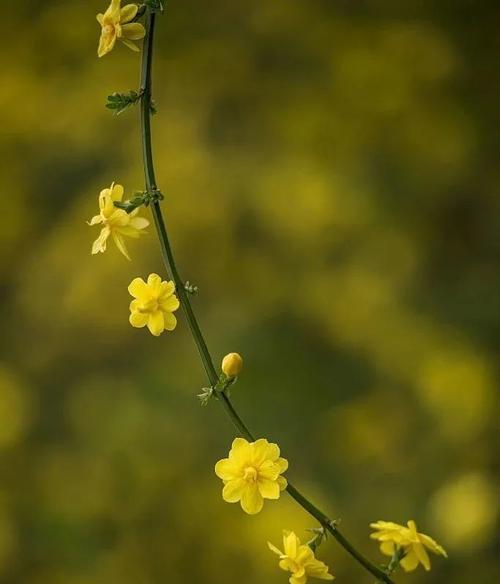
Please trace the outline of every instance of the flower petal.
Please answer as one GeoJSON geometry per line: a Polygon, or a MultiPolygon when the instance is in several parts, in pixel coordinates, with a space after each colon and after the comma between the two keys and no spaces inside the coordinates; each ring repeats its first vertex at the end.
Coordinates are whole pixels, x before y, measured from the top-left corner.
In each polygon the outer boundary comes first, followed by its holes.
{"type": "Polygon", "coordinates": [[[267,543],[269,548],[271,551],[279,556],[281,556],[284,554],[279,549],[270,542],[268,541],[267,543]]]}
{"type": "Polygon", "coordinates": [[[144,26],[140,23],[131,23],[129,24],[123,24],[122,29],[122,38],[130,40],[139,40],[145,37],[145,30],[144,26]]]}
{"type": "Polygon", "coordinates": [[[111,51],[113,49],[116,42],[116,34],[106,32],[103,30],[100,37],[98,48],[98,57],[100,58],[111,51]]]}
{"type": "Polygon", "coordinates": [[[280,488],[280,491],[284,491],[287,488],[288,484],[286,478],[285,478],[281,476],[277,478],[277,482],[280,488]]]}
{"type": "Polygon", "coordinates": [[[284,551],[287,556],[293,559],[296,557],[298,548],[300,545],[300,540],[293,531],[289,531],[283,530],[283,537],[284,551]]]}
{"type": "Polygon", "coordinates": [[[155,336],[159,336],[165,329],[164,317],[163,313],[159,310],[152,313],[149,313],[148,317],[149,316],[147,324],[149,331],[155,336]]]}
{"type": "Polygon", "coordinates": [[[392,556],[395,550],[395,543],[392,541],[383,541],[380,545],[380,549],[381,553],[388,556],[392,556]]]}
{"type": "Polygon", "coordinates": [[[418,534],[420,541],[429,549],[435,553],[443,556],[447,558],[447,553],[443,547],[441,546],[434,540],[430,536],[423,534],[418,534]]]}
{"type": "Polygon", "coordinates": [[[124,192],[124,188],[122,185],[118,184],[114,184],[112,187],[110,195],[111,195],[111,199],[113,202],[116,201],[121,201],[123,197],[124,192]]]}
{"type": "Polygon", "coordinates": [[[122,236],[114,231],[112,231],[112,236],[115,243],[120,252],[130,261],[131,261],[131,259],[129,255],[124,241],[122,236]]]}
{"type": "Polygon", "coordinates": [[[269,460],[274,461],[279,457],[280,453],[279,447],[273,443],[269,443],[266,439],[262,438],[254,442],[253,449],[253,462],[256,466],[260,466],[265,460],[269,460]]]}
{"type": "Polygon", "coordinates": [[[96,215],[92,217],[90,221],[87,222],[87,224],[91,226],[102,223],[103,220],[101,215],[96,215]]]}
{"type": "Polygon", "coordinates": [[[419,561],[415,553],[411,550],[401,559],[400,564],[407,573],[416,569],[419,563],[419,561]]]}
{"type": "Polygon", "coordinates": [[[233,461],[237,464],[243,464],[248,462],[250,458],[251,450],[251,446],[249,442],[243,438],[238,437],[233,440],[230,452],[229,453],[229,459],[233,461]]]}
{"type": "Polygon", "coordinates": [[[238,469],[230,460],[226,458],[218,461],[215,466],[215,472],[218,477],[226,481],[230,481],[239,477],[238,469]]]}
{"type": "Polygon", "coordinates": [[[149,317],[150,316],[146,313],[136,312],[132,312],[129,317],[129,321],[132,326],[136,328],[141,328],[147,325],[149,317]]]}
{"type": "Polygon", "coordinates": [[[121,39],[120,39],[122,43],[130,49],[135,52],[140,52],[140,49],[131,41],[124,38],[123,38],[121,39]]]}
{"type": "Polygon", "coordinates": [[[225,501],[231,503],[239,502],[243,495],[247,483],[242,479],[237,479],[235,480],[230,480],[224,487],[222,492],[222,496],[225,501]]]}
{"type": "Polygon", "coordinates": [[[172,331],[176,328],[177,324],[177,319],[172,313],[168,312],[162,312],[164,321],[164,329],[168,331],[172,331]]]}
{"type": "Polygon", "coordinates": [[[161,308],[164,312],[170,312],[170,313],[175,311],[179,308],[180,304],[179,299],[175,296],[171,296],[163,300],[160,301],[159,304],[161,308]]]}
{"type": "Polygon", "coordinates": [[[134,228],[139,230],[144,229],[148,227],[150,223],[149,220],[143,217],[132,217],[130,220],[130,226],[134,228]]]}
{"type": "Polygon", "coordinates": [[[129,22],[134,19],[137,14],[138,10],[138,6],[135,4],[129,4],[121,8],[120,13],[120,23],[124,24],[125,23],[129,22]]]}
{"type": "Polygon", "coordinates": [[[161,284],[160,288],[159,299],[161,301],[167,298],[172,295],[175,291],[175,285],[173,281],[163,281],[161,284]]]}
{"type": "Polygon", "coordinates": [[[140,298],[148,294],[148,289],[147,285],[142,278],[138,277],[132,280],[128,287],[128,293],[135,298],[140,298]]]}
{"type": "Polygon", "coordinates": [[[258,484],[258,488],[260,493],[263,498],[268,499],[279,499],[280,495],[280,486],[276,481],[272,481],[267,479],[260,479],[259,477],[258,484]]]}
{"type": "Polygon", "coordinates": [[[106,244],[108,236],[109,238],[110,232],[109,227],[105,226],[101,231],[100,234],[93,244],[92,249],[92,255],[99,253],[103,253],[106,249],[106,244]]]}
{"type": "Polygon", "coordinates": [[[430,560],[427,552],[423,544],[419,543],[414,543],[412,548],[419,561],[424,567],[426,571],[429,571],[431,568],[430,560]]]}
{"type": "Polygon", "coordinates": [[[246,483],[241,496],[241,506],[243,510],[247,513],[252,515],[258,513],[262,510],[263,504],[263,499],[260,493],[256,483],[246,483]]]}
{"type": "Polygon", "coordinates": [[[158,274],[154,273],[151,273],[148,277],[147,284],[150,288],[153,293],[158,294],[159,294],[160,290],[161,282],[162,282],[161,278],[158,274]]]}

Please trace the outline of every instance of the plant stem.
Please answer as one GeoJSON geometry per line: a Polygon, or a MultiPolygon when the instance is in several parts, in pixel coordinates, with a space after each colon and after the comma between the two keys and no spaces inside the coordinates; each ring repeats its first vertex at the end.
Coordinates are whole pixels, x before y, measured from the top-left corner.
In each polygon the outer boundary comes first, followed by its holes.
{"type": "MultiPolygon", "coordinates": [[[[176,291],[185,314],[193,337],[196,344],[208,378],[213,388],[217,383],[219,377],[190,302],[189,296],[177,269],[174,256],[172,252],[159,200],[152,203],[152,212],[160,243],[162,255],[168,275],[174,282],[176,286],[176,291]]],[[[146,16],[146,35],[144,41],[141,72],[141,126],[142,146],[146,188],[148,192],[157,190],[152,150],[151,127],[152,73],[153,45],[156,14],[148,9],[146,16]]],[[[300,506],[317,520],[337,541],[340,545],[368,571],[378,579],[387,584],[394,584],[389,576],[358,552],[338,530],[336,524],[313,504],[292,485],[288,483],[287,492],[300,506]]],[[[254,441],[254,437],[235,409],[230,399],[225,392],[221,392],[216,395],[226,413],[240,434],[250,441],[254,441]]]]}

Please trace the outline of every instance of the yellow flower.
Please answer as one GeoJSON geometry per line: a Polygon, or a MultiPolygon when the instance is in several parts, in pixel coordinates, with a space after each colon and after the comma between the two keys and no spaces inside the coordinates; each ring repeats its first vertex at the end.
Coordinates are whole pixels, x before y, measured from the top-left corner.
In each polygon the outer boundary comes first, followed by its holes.
{"type": "Polygon", "coordinates": [[[224,500],[231,503],[240,502],[244,511],[249,514],[256,514],[263,508],[263,499],[279,499],[281,491],[285,489],[287,485],[286,479],[280,475],[288,469],[288,461],[280,456],[280,450],[277,444],[270,443],[264,438],[251,443],[242,438],[236,438],[233,442],[228,458],[218,461],[215,467],[215,473],[223,480],[224,486],[222,494],[224,500]]]}
{"type": "Polygon", "coordinates": [[[241,372],[243,365],[243,360],[241,356],[237,353],[229,353],[223,359],[221,368],[223,372],[227,377],[232,378],[237,377],[241,372]]]}
{"type": "Polygon", "coordinates": [[[111,0],[110,5],[104,14],[99,13],[96,18],[102,28],[98,51],[98,56],[102,57],[113,49],[117,39],[121,40],[126,46],[135,51],[139,51],[138,47],[132,41],[144,38],[145,34],[145,30],[142,24],[129,22],[134,19],[138,11],[138,6],[134,4],[129,4],[121,8],[121,0],[111,0]]]}
{"type": "Polygon", "coordinates": [[[430,560],[426,548],[432,551],[433,553],[447,557],[446,551],[430,537],[424,534],[418,533],[415,521],[411,520],[407,522],[407,527],[395,523],[383,521],[378,521],[369,525],[376,531],[369,536],[380,542],[380,549],[382,553],[389,556],[393,555],[397,546],[404,550],[404,556],[400,562],[401,565],[406,572],[415,570],[421,563],[427,571],[431,568],[430,560]]]}
{"type": "Polygon", "coordinates": [[[301,544],[299,539],[293,531],[291,532],[283,530],[283,541],[284,553],[268,541],[269,548],[280,557],[279,567],[283,570],[293,573],[289,580],[290,584],[306,584],[308,577],[311,577],[326,580],[333,580],[335,577],[328,572],[329,568],[326,564],[316,559],[313,550],[307,545],[301,544]]]}
{"type": "Polygon", "coordinates": [[[88,224],[91,225],[102,224],[103,226],[99,236],[94,242],[92,248],[92,254],[103,253],[106,249],[107,239],[111,235],[117,247],[126,258],[130,260],[124,241],[123,236],[138,238],[149,224],[148,220],[142,217],[137,217],[138,209],[128,214],[124,210],[116,208],[113,201],[121,201],[123,196],[124,190],[121,185],[112,183],[111,187],[101,191],[99,198],[99,202],[100,214],[93,217],[88,224]]]}
{"type": "Polygon", "coordinates": [[[171,281],[162,281],[160,276],[156,274],[150,274],[146,283],[142,278],[135,278],[131,283],[128,288],[129,293],[135,298],[130,305],[130,313],[129,322],[133,327],[140,328],[147,326],[149,330],[154,336],[159,336],[164,330],[173,331],[177,324],[177,320],[173,312],[177,310],[180,304],[175,294],[175,284],[171,281]]]}

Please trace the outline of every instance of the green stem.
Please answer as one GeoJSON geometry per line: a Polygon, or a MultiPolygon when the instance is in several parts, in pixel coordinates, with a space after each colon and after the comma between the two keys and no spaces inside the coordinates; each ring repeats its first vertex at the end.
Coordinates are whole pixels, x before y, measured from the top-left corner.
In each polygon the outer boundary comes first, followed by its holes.
{"type": "MultiPolygon", "coordinates": [[[[174,282],[176,286],[176,291],[185,314],[193,337],[196,344],[208,378],[214,388],[219,378],[209,351],[191,305],[189,297],[176,266],[175,260],[169,240],[159,200],[152,204],[152,212],[160,243],[162,255],[168,275],[174,282]]],[[[146,17],[146,33],[143,52],[141,72],[141,128],[143,156],[146,188],[148,192],[157,190],[152,150],[151,129],[152,67],[154,34],[156,15],[148,9],[146,17]]],[[[328,517],[314,505],[292,485],[288,483],[287,492],[300,506],[317,520],[336,540],[339,544],[369,572],[381,581],[387,584],[393,584],[392,580],[384,571],[377,567],[356,550],[338,530],[335,522],[328,517]]],[[[235,409],[230,399],[225,392],[220,392],[217,396],[226,413],[240,434],[250,441],[254,441],[254,437],[235,409]]]]}

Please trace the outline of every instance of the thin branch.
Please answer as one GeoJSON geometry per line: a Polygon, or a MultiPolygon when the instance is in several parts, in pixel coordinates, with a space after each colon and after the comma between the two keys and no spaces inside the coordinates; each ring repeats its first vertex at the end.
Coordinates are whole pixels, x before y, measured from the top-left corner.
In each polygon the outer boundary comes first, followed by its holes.
{"type": "MultiPolygon", "coordinates": [[[[152,205],[152,212],[160,243],[162,256],[168,274],[176,286],[176,291],[188,322],[211,386],[215,387],[219,378],[206,343],[191,305],[188,293],[177,269],[161,208],[160,201],[156,200],[152,205]]],[[[155,176],[151,135],[152,70],[153,48],[156,14],[147,8],[146,17],[146,35],[144,41],[141,72],[141,135],[146,188],[148,192],[158,190],[155,176]]],[[[337,528],[336,522],[332,520],[315,506],[289,482],[287,492],[302,508],[315,518],[358,563],[379,580],[388,584],[394,584],[388,574],[376,566],[355,549],[337,528]]],[[[225,392],[220,392],[217,399],[236,428],[239,434],[250,441],[254,441],[254,437],[235,409],[230,399],[225,392]]]]}

